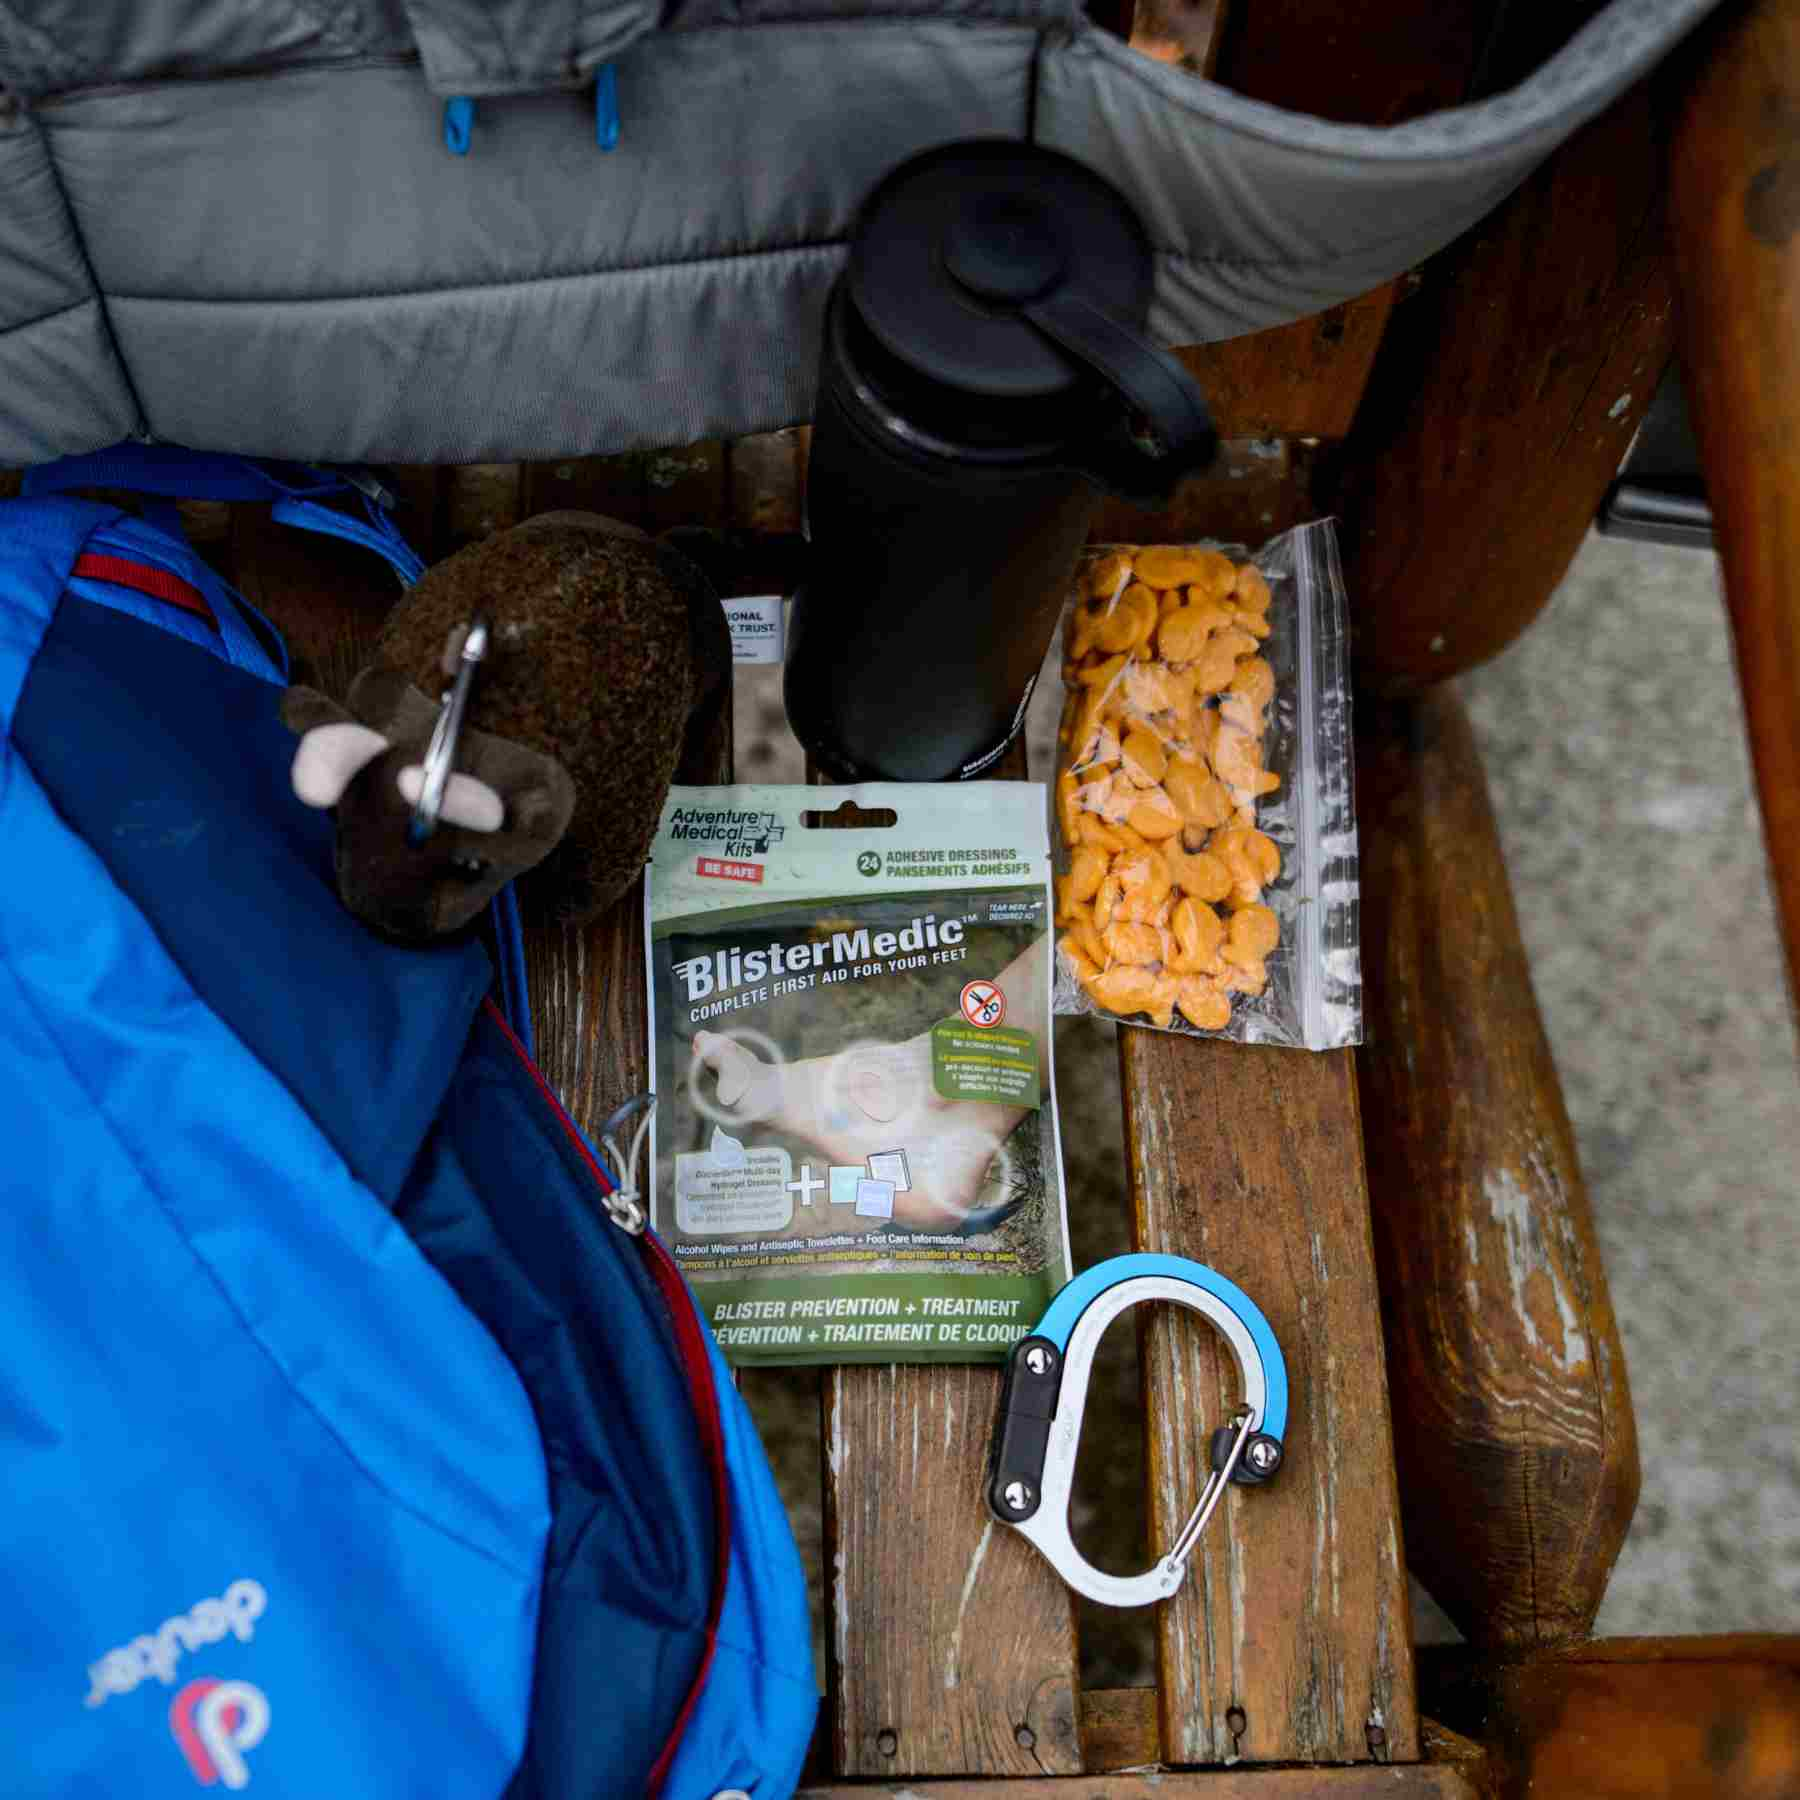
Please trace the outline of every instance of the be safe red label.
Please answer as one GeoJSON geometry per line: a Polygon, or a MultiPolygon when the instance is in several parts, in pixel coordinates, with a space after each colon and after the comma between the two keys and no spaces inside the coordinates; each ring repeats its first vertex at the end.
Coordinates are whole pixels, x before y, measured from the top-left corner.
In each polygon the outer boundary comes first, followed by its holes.
{"type": "Polygon", "coordinates": [[[737,861],[703,856],[697,859],[696,869],[699,876],[727,880],[760,884],[764,878],[764,866],[754,862],[737,861]]]}

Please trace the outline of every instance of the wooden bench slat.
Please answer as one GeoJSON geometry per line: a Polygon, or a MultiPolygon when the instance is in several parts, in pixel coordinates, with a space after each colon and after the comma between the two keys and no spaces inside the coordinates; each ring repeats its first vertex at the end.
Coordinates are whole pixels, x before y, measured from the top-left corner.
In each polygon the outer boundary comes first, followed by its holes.
{"type": "Polygon", "coordinates": [[[1478,1790],[1462,1772],[1450,1767],[1419,1765],[1406,1768],[1341,1768],[1265,1770],[1235,1769],[1185,1773],[1108,1774],[1103,1782],[1047,1776],[1006,1780],[946,1780],[869,1785],[851,1784],[801,1788],[796,1800],[941,1800],[1482,1800],[1478,1790]]]}
{"type": "MultiPolygon", "coordinates": [[[[1237,1281],[1266,1312],[1287,1360],[1292,1407],[1283,1470],[1264,1488],[1234,1488],[1194,1552],[1188,1583],[1158,1611],[1163,1758],[1175,1763],[1407,1760],[1418,1757],[1408,1593],[1400,1546],[1385,1377],[1352,1055],[1259,1049],[1126,1027],[1119,1039],[1138,1248],[1192,1257],[1237,1281]]],[[[1153,1543],[1166,1547],[1185,1520],[1204,1482],[1209,1434],[1242,1398],[1235,1366],[1222,1340],[1205,1325],[1160,1308],[1143,1326],[1144,1415],[1158,1424],[1149,1441],[1153,1543]]]]}
{"type": "Polygon", "coordinates": [[[824,1379],[825,1520],[828,1688],[836,1769],[844,1775],[1077,1773],[1081,1766],[1076,1710],[1077,1655],[1070,1593],[1026,1540],[991,1517],[983,1497],[989,1439],[998,1402],[1000,1371],[963,1365],[829,1368],[824,1379]]]}
{"type": "MultiPolygon", "coordinates": [[[[828,1693],[835,1769],[842,1775],[1071,1774],[1082,1768],[1076,1702],[1078,1666],[1072,1596],[1039,1554],[989,1513],[983,1493],[1002,1374],[990,1366],[829,1367],[823,1374],[823,1403],[828,1693]]],[[[1025,777],[1022,744],[995,768],[1000,778],[1025,777]]]]}
{"type": "Polygon", "coordinates": [[[1471,1640],[1526,1650],[1582,1637],[1591,1626],[1635,1506],[1640,1472],[1625,1357],[1567,1112],[1536,1001],[1479,754],[1461,699],[1447,687],[1414,701],[1365,708],[1357,738],[1368,1042],[1358,1051],[1408,1558],[1434,1596],[1471,1640]]]}

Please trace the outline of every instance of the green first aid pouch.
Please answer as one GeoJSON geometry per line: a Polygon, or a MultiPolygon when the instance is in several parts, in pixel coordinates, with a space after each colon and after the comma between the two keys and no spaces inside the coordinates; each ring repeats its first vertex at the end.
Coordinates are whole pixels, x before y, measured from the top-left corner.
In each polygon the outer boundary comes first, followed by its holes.
{"type": "Polygon", "coordinates": [[[663,813],[646,889],[651,1047],[655,1084],[652,1215],[734,1363],[999,1362],[1069,1276],[1069,1261],[1052,1069],[1049,857],[1044,789],[1033,783],[673,788],[663,813]]]}

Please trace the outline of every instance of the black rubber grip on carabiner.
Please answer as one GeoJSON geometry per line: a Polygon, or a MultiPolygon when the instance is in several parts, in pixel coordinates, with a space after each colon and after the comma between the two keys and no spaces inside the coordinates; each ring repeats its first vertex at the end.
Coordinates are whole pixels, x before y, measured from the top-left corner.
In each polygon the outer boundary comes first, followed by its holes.
{"type": "MultiPolygon", "coordinates": [[[[1252,1432],[1247,1437],[1242,1455],[1230,1478],[1232,1483],[1242,1485],[1258,1485],[1272,1478],[1279,1470],[1283,1453],[1280,1441],[1261,1432],[1252,1432]]],[[[1210,1440],[1210,1467],[1214,1473],[1222,1472],[1227,1462],[1238,1430],[1233,1425],[1223,1425],[1214,1430],[1210,1440]]]]}
{"type": "Polygon", "coordinates": [[[1041,1500],[1044,1467],[1062,1379],[1062,1355],[1056,1346],[1045,1338],[1030,1336],[1017,1343],[1008,1362],[990,1460],[989,1505],[995,1516],[1005,1522],[1018,1524],[1034,1515],[1041,1500]]]}

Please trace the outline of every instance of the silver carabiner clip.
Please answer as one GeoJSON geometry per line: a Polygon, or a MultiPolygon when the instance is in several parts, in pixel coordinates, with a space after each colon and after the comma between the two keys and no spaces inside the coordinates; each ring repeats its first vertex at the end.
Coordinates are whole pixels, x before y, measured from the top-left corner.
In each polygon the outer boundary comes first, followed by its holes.
{"type": "Polygon", "coordinates": [[[491,626],[486,614],[477,614],[468,628],[456,660],[453,683],[446,693],[423,760],[420,791],[408,825],[408,842],[415,847],[427,841],[436,831],[476,670],[487,654],[491,626]]]}
{"type": "Polygon", "coordinates": [[[988,1500],[995,1517],[1021,1531],[1072,1589],[1104,1605],[1133,1608],[1166,1599],[1180,1587],[1189,1555],[1231,1482],[1254,1486],[1272,1477],[1280,1466],[1289,1405],[1285,1362],[1266,1316],[1236,1285],[1200,1263],[1158,1253],[1117,1257],[1088,1270],[1060,1290],[1034,1331],[1015,1345],[1009,1361],[990,1469],[988,1500]],[[1202,1314],[1222,1333],[1232,1350],[1242,1380],[1244,1403],[1211,1437],[1209,1476],[1198,1502],[1175,1542],[1151,1569],[1131,1577],[1112,1576],[1090,1564],[1074,1546],[1068,1514],[1092,1361],[1107,1327],[1131,1306],[1161,1299],[1202,1314]]]}

